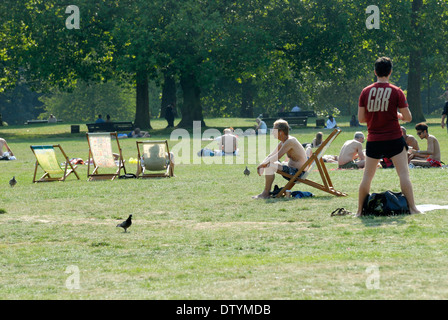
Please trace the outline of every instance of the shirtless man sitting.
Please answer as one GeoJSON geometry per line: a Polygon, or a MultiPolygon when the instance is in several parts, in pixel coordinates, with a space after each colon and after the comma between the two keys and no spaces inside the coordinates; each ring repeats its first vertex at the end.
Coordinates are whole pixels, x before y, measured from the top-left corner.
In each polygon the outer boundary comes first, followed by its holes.
{"type": "Polygon", "coordinates": [[[3,150],[4,147],[5,149],[6,147],[7,153],[8,151],[10,156],[14,156],[13,152],[12,152],[7,143],[5,139],[1,138],[0,139],[0,157],[2,157],[4,153],[3,150]]]}
{"type": "Polygon", "coordinates": [[[338,164],[340,169],[357,169],[364,168],[365,164],[365,156],[362,144],[366,138],[362,132],[356,132],[353,140],[346,141],[342,147],[338,159],[338,164]]]}
{"type": "Polygon", "coordinates": [[[416,166],[429,167],[441,167],[441,153],[439,143],[436,137],[428,133],[428,126],[424,123],[420,123],[415,126],[418,136],[422,139],[427,139],[427,150],[411,150],[411,157],[413,156],[411,163],[416,166]],[[426,156],[426,159],[416,159],[415,156],[426,156]]]}
{"type": "Polygon", "coordinates": [[[273,126],[273,134],[280,142],[273,152],[267,156],[257,168],[257,173],[261,176],[264,171],[265,177],[265,187],[262,193],[252,198],[257,199],[264,199],[269,198],[272,185],[275,178],[275,172],[280,171],[285,172],[294,176],[300,168],[304,165],[307,160],[306,152],[301,143],[296,138],[289,135],[289,125],[286,120],[278,119],[273,126]],[[290,161],[280,163],[278,160],[282,158],[286,154],[290,161]]]}
{"type": "Polygon", "coordinates": [[[217,138],[218,143],[223,155],[235,155],[237,154],[238,146],[238,142],[237,137],[233,134],[231,128],[227,128],[223,130],[224,135],[217,138]]]}

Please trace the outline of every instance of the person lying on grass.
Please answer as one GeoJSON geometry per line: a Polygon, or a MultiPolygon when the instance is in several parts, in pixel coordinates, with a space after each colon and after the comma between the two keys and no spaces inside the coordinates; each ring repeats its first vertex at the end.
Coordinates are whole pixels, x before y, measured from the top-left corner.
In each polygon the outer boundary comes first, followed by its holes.
{"type": "Polygon", "coordinates": [[[273,136],[281,141],[276,148],[267,156],[257,168],[257,173],[261,176],[264,172],[265,178],[265,186],[262,193],[252,198],[257,199],[264,199],[269,198],[272,185],[275,178],[275,172],[280,171],[285,172],[291,175],[295,175],[300,168],[304,165],[307,160],[306,152],[302,145],[296,138],[289,135],[289,125],[287,121],[280,119],[273,124],[273,136]],[[290,161],[280,163],[278,160],[282,158],[286,154],[290,161]]]}

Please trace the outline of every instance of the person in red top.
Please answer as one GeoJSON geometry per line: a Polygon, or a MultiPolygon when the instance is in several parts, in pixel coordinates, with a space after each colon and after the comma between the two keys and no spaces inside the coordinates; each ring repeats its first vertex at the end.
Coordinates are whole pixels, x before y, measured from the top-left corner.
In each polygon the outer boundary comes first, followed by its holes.
{"type": "Polygon", "coordinates": [[[410,122],[412,118],[405,95],[401,89],[389,83],[389,79],[392,72],[392,62],[390,58],[386,57],[381,57],[375,63],[375,74],[377,77],[377,82],[363,89],[359,98],[358,119],[360,123],[367,123],[368,134],[366,148],[366,160],[363,178],[359,187],[358,204],[357,216],[361,216],[364,201],[370,191],[371,184],[380,160],[385,157],[391,159],[399,177],[401,190],[407,200],[410,213],[412,214],[421,212],[415,206],[412,184],[409,177],[408,158],[407,153],[408,147],[403,137],[399,121],[410,122]]]}

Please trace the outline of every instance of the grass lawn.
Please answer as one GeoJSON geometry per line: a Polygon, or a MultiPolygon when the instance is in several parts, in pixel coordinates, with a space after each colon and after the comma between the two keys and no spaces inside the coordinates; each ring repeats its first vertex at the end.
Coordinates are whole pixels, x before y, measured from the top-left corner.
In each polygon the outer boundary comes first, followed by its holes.
{"type": "MultiPolygon", "coordinates": [[[[86,182],[87,166],[78,166],[79,181],[72,175],[64,182],[31,184],[35,159],[29,147],[33,144],[61,144],[70,158],[77,157],[87,160],[88,148],[85,134],[86,126],[81,124],[81,134],[70,134],[70,124],[0,127],[0,136],[7,140],[18,160],[0,162],[0,299],[448,299],[448,215],[446,210],[431,211],[424,215],[379,218],[329,217],[332,211],[340,206],[355,212],[362,170],[336,170],[336,164],[327,164],[335,188],[348,193],[348,197],[338,198],[304,185],[296,185],[294,190],[311,191],[316,197],[302,199],[252,200],[251,196],[262,192],[265,178],[257,176],[255,163],[247,165],[253,173],[247,178],[243,174],[249,155],[239,155],[245,160],[235,164],[180,164],[175,167],[175,177],[168,179],[99,181],[86,182]],[[126,218],[133,213],[133,224],[127,233],[114,226],[126,218]],[[14,174],[19,182],[15,188],[9,188],[8,182],[14,174]]],[[[447,169],[411,169],[411,175],[417,204],[448,204],[446,196],[447,169]]],[[[393,169],[379,169],[373,182],[372,192],[399,191],[398,179],[393,169]]],[[[343,131],[328,150],[326,154],[338,154],[343,142],[352,138],[355,130],[348,127],[349,118],[337,119],[343,131]]],[[[448,161],[447,132],[440,127],[440,118],[430,118],[430,133],[438,137],[442,150],[442,160],[448,161]]],[[[208,127],[248,127],[256,124],[250,119],[207,119],[208,127]]],[[[135,139],[120,140],[128,172],[135,172],[136,165],[128,163],[129,158],[136,157],[135,139]]],[[[165,121],[154,119],[151,139],[170,139],[165,121]]],[[[307,128],[293,130],[292,134],[302,142],[310,142],[317,131],[310,122],[307,128]]],[[[283,186],[286,181],[277,176],[274,183],[283,186]]],[[[412,125],[408,124],[408,133],[416,136],[412,125]]],[[[426,141],[419,141],[421,149],[426,149],[426,141]]],[[[320,179],[317,171],[311,178],[320,179]]],[[[242,137],[245,144],[250,140],[242,137]]]]}

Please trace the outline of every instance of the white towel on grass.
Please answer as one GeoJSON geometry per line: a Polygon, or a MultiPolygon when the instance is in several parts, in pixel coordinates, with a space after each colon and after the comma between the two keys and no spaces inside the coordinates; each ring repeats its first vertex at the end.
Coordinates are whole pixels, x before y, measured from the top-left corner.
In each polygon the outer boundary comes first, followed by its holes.
{"type": "Polygon", "coordinates": [[[424,204],[422,205],[418,205],[416,206],[419,211],[422,212],[430,211],[435,210],[444,209],[448,209],[448,205],[440,205],[428,204],[424,204]]]}

